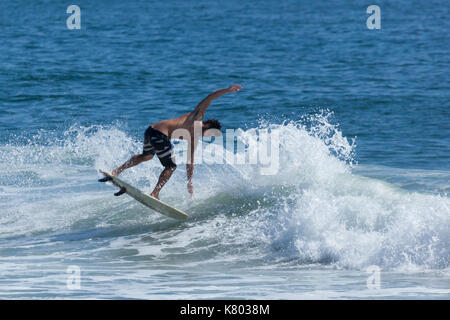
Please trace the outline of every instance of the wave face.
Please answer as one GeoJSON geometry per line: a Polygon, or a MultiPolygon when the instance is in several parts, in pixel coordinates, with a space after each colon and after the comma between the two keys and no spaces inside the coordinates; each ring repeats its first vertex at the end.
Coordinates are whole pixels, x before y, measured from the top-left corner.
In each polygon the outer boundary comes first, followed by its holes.
{"type": "MultiPolygon", "coordinates": [[[[46,246],[56,241],[61,246],[47,254],[56,254],[75,241],[84,244],[79,254],[89,256],[101,249],[104,254],[115,259],[152,261],[160,263],[209,264],[257,265],[272,267],[279,265],[311,265],[362,270],[374,264],[389,270],[448,270],[450,259],[450,201],[446,195],[407,190],[378,178],[364,176],[356,173],[361,167],[355,161],[355,141],[349,141],[330,120],[330,113],[324,112],[300,120],[277,124],[263,123],[257,128],[236,131],[238,144],[249,147],[267,138],[260,134],[261,129],[279,132],[279,170],[273,175],[263,175],[264,164],[238,164],[228,160],[221,164],[202,163],[195,167],[195,199],[191,201],[186,190],[185,168],[181,165],[161,193],[161,199],[191,214],[189,221],[178,222],[150,212],[127,196],[116,198],[112,196],[113,188],[96,182],[98,169],[110,170],[141,150],[142,142],[128,135],[119,125],[86,127],[74,125],[61,136],[44,131],[25,142],[19,139],[3,145],[0,151],[0,242],[5,248],[15,241],[22,243],[34,239],[45,239],[46,246]]],[[[159,161],[153,160],[123,172],[122,178],[149,193],[161,170],[159,161]]],[[[238,149],[232,156],[241,160],[249,156],[247,151],[238,149]]],[[[43,248],[40,241],[30,246],[30,255],[43,248]]],[[[176,152],[181,156],[185,151],[185,144],[177,143],[176,152]]],[[[219,143],[214,148],[223,148],[219,143]]]]}

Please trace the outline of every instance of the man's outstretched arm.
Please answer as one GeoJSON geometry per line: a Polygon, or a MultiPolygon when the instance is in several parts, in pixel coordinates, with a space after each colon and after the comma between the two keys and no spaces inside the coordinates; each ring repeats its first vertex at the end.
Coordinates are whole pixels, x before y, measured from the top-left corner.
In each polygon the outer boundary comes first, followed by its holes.
{"type": "Polygon", "coordinates": [[[211,102],[226,93],[232,92],[236,92],[242,89],[242,86],[238,85],[233,85],[228,88],[222,89],[214,92],[209,95],[199,103],[195,109],[191,113],[189,117],[194,121],[199,121],[203,118],[205,113],[211,102]]]}

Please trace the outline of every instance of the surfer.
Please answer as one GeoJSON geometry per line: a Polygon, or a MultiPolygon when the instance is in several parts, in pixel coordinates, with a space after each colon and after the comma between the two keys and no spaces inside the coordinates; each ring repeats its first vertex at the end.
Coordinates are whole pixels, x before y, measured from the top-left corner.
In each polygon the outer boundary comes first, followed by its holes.
{"type": "Polygon", "coordinates": [[[154,189],[150,195],[159,200],[159,193],[177,167],[174,158],[172,145],[169,139],[185,139],[188,143],[187,162],[186,166],[187,176],[187,189],[191,196],[193,195],[193,189],[192,180],[194,169],[194,153],[198,143],[199,136],[211,137],[220,135],[221,125],[219,121],[214,119],[201,122],[205,113],[212,101],[227,93],[237,92],[243,88],[239,85],[231,85],[233,86],[213,92],[200,102],[193,111],[176,118],[161,121],[153,124],[146,129],[144,136],[144,141],[143,152],[132,157],[121,166],[112,171],[112,175],[117,176],[126,169],[137,165],[143,162],[151,160],[156,154],[164,168],[154,189]]]}

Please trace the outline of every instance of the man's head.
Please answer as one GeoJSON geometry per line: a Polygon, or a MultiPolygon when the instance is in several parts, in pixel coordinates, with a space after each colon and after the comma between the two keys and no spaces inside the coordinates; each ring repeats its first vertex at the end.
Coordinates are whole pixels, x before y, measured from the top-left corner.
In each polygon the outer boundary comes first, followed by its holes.
{"type": "Polygon", "coordinates": [[[205,137],[221,136],[221,128],[222,127],[219,121],[214,119],[210,119],[210,120],[203,121],[202,131],[202,135],[205,137]]]}

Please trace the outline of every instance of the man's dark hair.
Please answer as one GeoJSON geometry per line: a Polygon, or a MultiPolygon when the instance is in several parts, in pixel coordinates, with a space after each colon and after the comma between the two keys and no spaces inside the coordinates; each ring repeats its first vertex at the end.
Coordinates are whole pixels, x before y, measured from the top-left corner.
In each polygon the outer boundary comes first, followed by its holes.
{"type": "Polygon", "coordinates": [[[206,130],[209,129],[216,129],[221,130],[222,127],[219,121],[215,119],[211,119],[203,122],[205,131],[206,130]]]}

